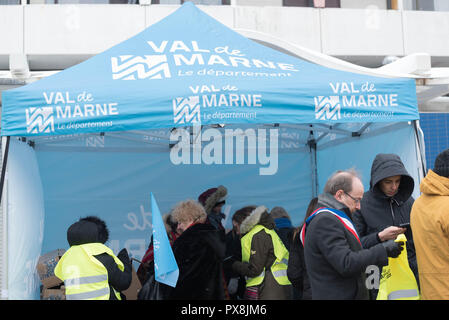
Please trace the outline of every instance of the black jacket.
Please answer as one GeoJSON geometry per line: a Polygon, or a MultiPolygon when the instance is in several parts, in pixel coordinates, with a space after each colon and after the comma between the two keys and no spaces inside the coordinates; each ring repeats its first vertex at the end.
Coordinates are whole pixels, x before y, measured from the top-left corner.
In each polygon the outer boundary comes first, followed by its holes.
{"type": "MultiPolygon", "coordinates": [[[[365,268],[370,265],[387,265],[388,260],[385,248],[380,244],[364,250],[357,239],[343,225],[335,216],[329,213],[320,213],[307,225],[304,248],[305,262],[312,290],[312,299],[324,300],[329,299],[334,300],[345,299],[350,300],[369,299],[368,291],[365,284],[365,268]]],[[[336,200],[332,195],[325,193],[318,197],[318,207],[328,207],[343,211],[351,218],[351,215],[348,208],[336,200]]]]}
{"type": "Polygon", "coordinates": [[[240,235],[233,230],[232,230],[225,235],[226,251],[226,256],[223,263],[225,279],[229,290],[229,283],[232,278],[237,279],[238,283],[237,291],[234,293],[228,292],[231,300],[243,299],[244,294],[246,287],[246,282],[245,277],[238,274],[232,267],[233,262],[237,261],[241,261],[242,252],[241,241],[240,235]]]}
{"type": "MultiPolygon", "coordinates": [[[[122,249],[117,256],[124,264],[124,271],[121,271],[113,258],[108,253],[103,253],[94,257],[102,263],[108,272],[108,280],[110,288],[110,300],[116,300],[116,297],[113,293],[112,287],[118,292],[128,289],[131,283],[132,277],[132,265],[127,253],[126,249],[122,249]]],[[[96,226],[94,223],[87,221],[79,221],[70,226],[67,232],[67,239],[70,246],[79,245],[98,242],[98,231],[96,226]]],[[[126,298],[122,295],[121,295],[122,299],[126,298]]]]}
{"type": "MultiPolygon", "coordinates": [[[[378,154],[375,158],[372,165],[371,172],[370,189],[365,193],[361,202],[361,211],[354,214],[354,224],[360,237],[364,248],[368,248],[379,243],[377,234],[381,231],[390,226],[398,226],[402,223],[409,223],[411,208],[414,202],[412,195],[414,188],[414,181],[405,168],[399,156],[392,154],[378,154]],[[379,182],[385,178],[398,175],[401,175],[401,181],[397,194],[391,198],[385,195],[379,187],[379,182]]],[[[413,239],[412,231],[409,226],[405,234],[407,241],[407,253],[410,267],[418,280],[417,266],[415,249],[413,239]]]]}
{"type": "Polygon", "coordinates": [[[312,297],[310,282],[307,273],[304,256],[304,248],[302,243],[300,239],[300,233],[298,232],[294,238],[291,244],[289,252],[289,257],[287,273],[288,278],[292,284],[292,286],[296,289],[298,294],[298,298],[302,300],[310,300],[312,297]]]}
{"type": "Polygon", "coordinates": [[[169,299],[220,300],[225,298],[223,264],[222,262],[225,256],[225,245],[224,238],[221,232],[208,223],[200,223],[192,226],[185,230],[175,241],[172,248],[179,268],[179,276],[175,289],[165,287],[165,296],[169,299]]]}

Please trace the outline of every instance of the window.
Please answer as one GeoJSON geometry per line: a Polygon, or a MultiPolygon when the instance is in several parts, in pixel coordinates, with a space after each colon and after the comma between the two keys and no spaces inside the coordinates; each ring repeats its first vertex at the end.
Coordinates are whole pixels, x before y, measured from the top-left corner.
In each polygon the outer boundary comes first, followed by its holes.
{"type": "MultiPolygon", "coordinates": [[[[283,0],[283,6],[287,6],[306,7],[320,7],[319,2],[323,2],[323,0],[319,1],[320,0],[283,0]]],[[[340,8],[340,0],[325,0],[325,7],[329,8],[332,7],[336,8],[340,8]]]]}
{"type": "Polygon", "coordinates": [[[20,0],[0,0],[0,5],[16,5],[20,4],[20,0]]]}
{"type": "Polygon", "coordinates": [[[197,5],[230,5],[230,0],[152,0],[150,4],[182,4],[185,2],[190,1],[197,5]]]}

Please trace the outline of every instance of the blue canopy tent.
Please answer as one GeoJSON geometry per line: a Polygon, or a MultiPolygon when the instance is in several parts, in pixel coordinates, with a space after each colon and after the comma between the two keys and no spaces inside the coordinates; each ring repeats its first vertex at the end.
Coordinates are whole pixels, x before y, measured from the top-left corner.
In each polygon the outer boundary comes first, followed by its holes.
{"type": "Polygon", "coordinates": [[[111,236],[108,244],[115,252],[126,246],[134,257],[141,258],[147,247],[151,233],[150,192],[154,194],[162,212],[168,212],[177,202],[190,198],[195,199],[208,188],[223,185],[229,189],[225,212],[228,218],[238,209],[247,205],[283,206],[290,214],[294,225],[299,225],[303,219],[309,200],[320,192],[329,175],[336,170],[354,167],[361,173],[367,190],[371,163],[377,153],[397,153],[418,182],[424,173],[422,139],[417,125],[418,113],[414,79],[375,77],[329,69],[277,51],[247,39],[218,22],[190,3],[186,3],[172,14],[133,37],[77,65],[42,80],[3,93],[2,134],[8,150],[2,206],[7,215],[7,249],[8,291],[10,299],[38,299],[35,266],[40,254],[59,248],[67,248],[66,233],[68,226],[83,216],[96,215],[107,221],[111,236]]]}

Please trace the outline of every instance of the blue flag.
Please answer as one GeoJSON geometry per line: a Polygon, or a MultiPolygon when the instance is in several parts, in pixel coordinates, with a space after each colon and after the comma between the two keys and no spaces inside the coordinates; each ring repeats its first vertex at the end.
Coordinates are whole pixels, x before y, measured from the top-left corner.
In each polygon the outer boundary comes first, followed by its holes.
{"type": "Polygon", "coordinates": [[[163,283],[172,287],[175,287],[179,276],[179,269],[170,244],[164,224],[162,219],[161,214],[152,192],[151,194],[152,223],[153,231],[154,263],[155,275],[156,281],[163,283]]]}

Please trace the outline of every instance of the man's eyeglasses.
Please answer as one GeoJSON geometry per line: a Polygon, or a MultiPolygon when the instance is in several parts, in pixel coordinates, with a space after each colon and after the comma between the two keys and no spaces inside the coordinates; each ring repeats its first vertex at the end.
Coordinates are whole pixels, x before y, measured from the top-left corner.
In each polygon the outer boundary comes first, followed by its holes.
{"type": "Polygon", "coordinates": [[[357,199],[350,195],[349,193],[345,192],[343,192],[353,200],[356,202],[354,203],[360,203],[362,199],[357,199]]]}

